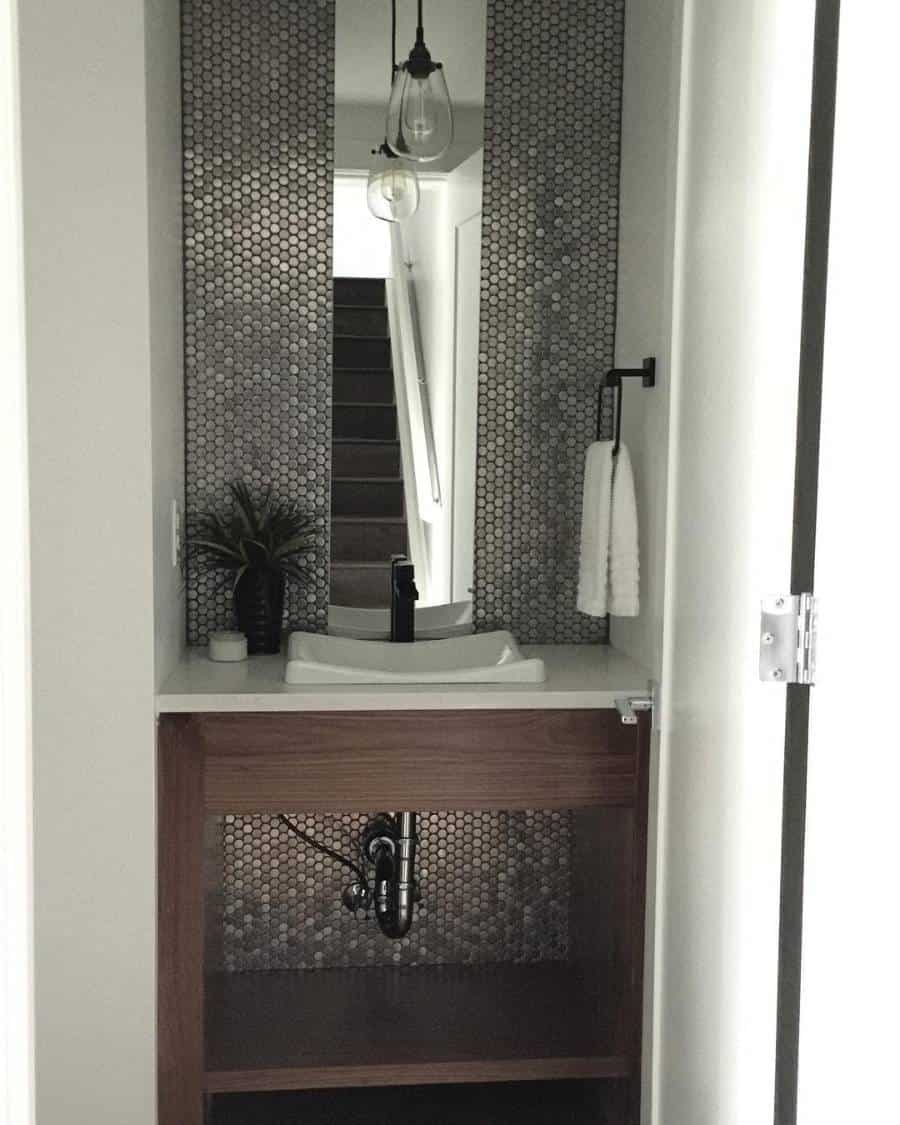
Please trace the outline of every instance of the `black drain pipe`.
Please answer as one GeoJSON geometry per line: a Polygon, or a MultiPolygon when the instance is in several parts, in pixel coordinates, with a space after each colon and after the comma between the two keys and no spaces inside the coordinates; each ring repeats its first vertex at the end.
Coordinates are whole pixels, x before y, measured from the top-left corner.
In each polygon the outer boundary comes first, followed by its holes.
{"type": "Polygon", "coordinates": [[[391,939],[400,939],[407,934],[412,924],[416,898],[415,875],[415,863],[417,839],[417,814],[413,812],[403,812],[392,818],[380,817],[369,826],[363,846],[364,854],[375,866],[374,904],[377,921],[383,933],[391,939]]]}

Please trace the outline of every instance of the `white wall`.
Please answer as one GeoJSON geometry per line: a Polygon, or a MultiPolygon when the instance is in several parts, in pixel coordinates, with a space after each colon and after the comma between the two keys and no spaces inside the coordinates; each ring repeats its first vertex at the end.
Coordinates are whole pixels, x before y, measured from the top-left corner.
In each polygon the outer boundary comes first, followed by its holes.
{"type": "Polygon", "coordinates": [[[427,604],[450,602],[450,573],[453,443],[453,344],[452,321],[453,299],[452,261],[447,212],[447,186],[444,178],[420,179],[420,205],[415,214],[401,225],[407,260],[412,262],[411,277],[415,288],[442,496],[442,507],[428,514],[427,536],[431,563],[431,579],[427,604]]]}
{"type": "MultiPolygon", "coordinates": [[[[616,364],[625,367],[639,367],[646,356],[656,356],[657,387],[645,390],[637,380],[625,380],[622,416],[622,438],[632,456],[638,509],[641,564],[639,617],[610,619],[610,643],[630,655],[658,682],[662,670],[671,384],[672,315],[682,0],[628,0],[626,8],[621,149],[616,364]]],[[[648,855],[642,1112],[644,1121],[651,1121],[655,1054],[653,1045],[656,980],[656,887],[657,883],[659,731],[655,729],[652,742],[648,855]]]]}
{"type": "Polygon", "coordinates": [[[658,680],[662,661],[668,442],[671,380],[672,288],[681,0],[628,0],[625,25],[616,344],[616,364],[623,367],[640,367],[645,356],[657,357],[657,387],[645,390],[638,380],[625,380],[622,416],[622,437],[632,456],[638,507],[641,560],[640,616],[610,619],[610,643],[633,657],[658,680]]]}
{"type": "Polygon", "coordinates": [[[367,206],[367,176],[363,174],[351,174],[337,172],[334,181],[333,256],[333,277],[391,277],[390,224],[373,216],[367,206]]]}
{"type": "Polygon", "coordinates": [[[0,19],[0,519],[3,529],[3,548],[0,552],[0,588],[4,593],[0,612],[0,1125],[33,1125],[32,880],[31,838],[32,834],[27,449],[26,382],[24,335],[24,283],[21,238],[21,195],[18,123],[18,71],[15,4],[0,19]]]}
{"type": "Polygon", "coordinates": [[[159,687],[185,646],[185,615],[183,574],[180,565],[173,565],[172,502],[180,507],[182,533],[184,528],[183,289],[180,30],[177,0],[145,0],[146,111],[149,189],[148,197],[150,310],[150,356],[152,441],[155,634],[155,676],[159,687]]]}
{"type": "Polygon", "coordinates": [[[471,601],[474,578],[474,539],[477,444],[479,340],[480,325],[483,177],[483,150],[479,150],[448,176],[448,221],[450,230],[454,297],[453,304],[453,372],[452,561],[450,599],[454,601],[471,601]]]}
{"type": "Polygon", "coordinates": [[[178,344],[167,336],[177,319],[174,265],[170,183],[152,208],[147,187],[176,167],[174,122],[155,127],[155,113],[172,104],[178,5],[153,7],[151,42],[145,46],[145,14],[142,0],[69,4],[56,0],[37,0],[21,10],[22,119],[32,554],[36,1044],[37,1117],[41,1124],[150,1125],[155,1121],[155,975],[154,534],[154,453],[157,480],[177,481],[177,471],[162,466],[172,435],[151,439],[153,418],[177,427],[174,361],[178,344]],[[146,73],[148,48],[156,64],[146,73]]]}
{"type": "Polygon", "coordinates": [[[793,477],[809,125],[813,1],[685,0],[679,141],[672,393],[661,747],[654,1085],[654,1121],[662,1125],[757,1125],[773,1115],[784,689],[758,681],[759,602],[764,595],[786,589],[790,580],[793,477]]]}

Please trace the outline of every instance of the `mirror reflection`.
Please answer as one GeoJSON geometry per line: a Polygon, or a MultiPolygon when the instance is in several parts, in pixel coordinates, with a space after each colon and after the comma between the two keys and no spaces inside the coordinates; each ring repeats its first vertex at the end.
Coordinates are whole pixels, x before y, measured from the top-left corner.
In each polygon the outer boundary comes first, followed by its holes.
{"type": "Polygon", "coordinates": [[[412,0],[336,0],[334,225],[333,230],[334,313],[332,534],[329,630],[363,636],[387,636],[392,555],[406,554],[413,564],[418,592],[417,636],[442,635],[471,628],[481,231],[486,0],[418,4],[412,0]]]}

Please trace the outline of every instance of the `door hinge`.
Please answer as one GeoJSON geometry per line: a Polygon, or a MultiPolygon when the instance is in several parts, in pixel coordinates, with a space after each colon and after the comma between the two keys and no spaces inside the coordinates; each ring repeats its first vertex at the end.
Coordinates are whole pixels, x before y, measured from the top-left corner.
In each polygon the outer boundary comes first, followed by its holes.
{"type": "Polygon", "coordinates": [[[797,595],[781,595],[765,599],[762,603],[760,635],[760,654],[759,672],[761,681],[812,685],[815,681],[817,602],[813,594],[804,593],[797,595]]]}

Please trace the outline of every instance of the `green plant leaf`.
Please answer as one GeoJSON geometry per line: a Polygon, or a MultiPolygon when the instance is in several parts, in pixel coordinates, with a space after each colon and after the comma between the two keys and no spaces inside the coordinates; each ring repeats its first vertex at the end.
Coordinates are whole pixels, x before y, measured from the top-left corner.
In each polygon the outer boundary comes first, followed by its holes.
{"type": "Polygon", "coordinates": [[[198,564],[213,572],[236,572],[235,582],[249,569],[283,573],[297,581],[305,581],[309,573],[295,560],[314,547],[317,521],[292,502],[276,498],[270,486],[257,506],[249,487],[243,480],[235,480],[228,485],[232,501],[232,512],[226,513],[212,510],[202,511],[190,517],[191,534],[188,543],[192,555],[198,564]]]}
{"type": "Polygon", "coordinates": [[[280,570],[287,576],[302,584],[308,581],[310,573],[309,569],[299,566],[295,563],[288,561],[283,561],[280,565],[280,570]]]}
{"type": "Polygon", "coordinates": [[[236,597],[236,592],[238,584],[248,569],[248,567],[244,566],[236,572],[231,591],[232,598],[236,597]]]}
{"type": "Polygon", "coordinates": [[[272,556],[273,560],[277,560],[295,555],[310,550],[313,545],[312,537],[310,533],[302,533],[291,538],[281,544],[272,551],[272,556]]]}
{"type": "Polygon", "coordinates": [[[199,539],[192,539],[191,544],[195,549],[198,548],[202,551],[206,551],[221,555],[227,556],[240,562],[242,557],[240,553],[227,544],[211,540],[199,539]]]}
{"type": "Polygon", "coordinates": [[[253,537],[258,533],[258,524],[254,504],[247,485],[242,481],[234,481],[228,485],[233,498],[236,512],[248,536],[253,537]]]}

